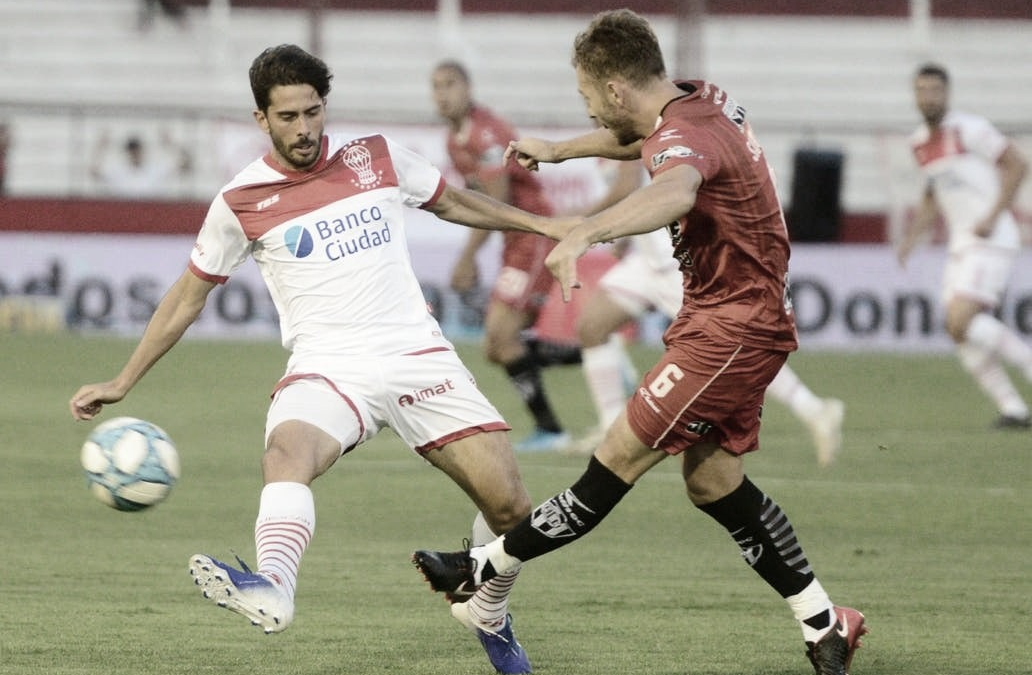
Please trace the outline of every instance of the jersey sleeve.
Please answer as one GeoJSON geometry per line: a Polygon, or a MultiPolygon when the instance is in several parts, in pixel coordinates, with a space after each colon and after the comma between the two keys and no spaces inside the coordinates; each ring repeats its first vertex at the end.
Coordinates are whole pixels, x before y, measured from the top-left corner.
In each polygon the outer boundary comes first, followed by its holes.
{"type": "Polygon", "coordinates": [[[217,283],[225,283],[229,277],[248,257],[251,246],[239,221],[221,194],[212,202],[191,253],[189,267],[192,272],[202,279],[217,283]]]}
{"type": "Polygon", "coordinates": [[[705,181],[717,175],[720,165],[717,153],[708,142],[703,131],[694,130],[690,138],[686,132],[673,128],[670,132],[656,133],[649,137],[642,149],[643,162],[650,175],[655,176],[676,166],[689,165],[699,171],[705,181]]]}
{"type": "Polygon", "coordinates": [[[1009,143],[1008,139],[987,119],[976,116],[968,116],[961,128],[962,141],[968,150],[985,158],[992,163],[996,162],[1005,150],[1009,143]]]}
{"type": "Polygon", "coordinates": [[[424,157],[405,147],[386,138],[393,166],[396,173],[403,202],[406,206],[419,208],[435,201],[444,188],[444,179],[439,169],[424,157]]]}

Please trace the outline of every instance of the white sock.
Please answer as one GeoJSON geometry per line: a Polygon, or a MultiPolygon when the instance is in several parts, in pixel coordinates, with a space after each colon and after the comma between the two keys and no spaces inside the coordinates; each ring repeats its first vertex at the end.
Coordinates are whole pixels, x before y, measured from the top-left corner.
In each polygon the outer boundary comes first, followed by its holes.
{"type": "Polygon", "coordinates": [[[986,312],[982,312],[974,317],[968,327],[965,341],[977,345],[988,351],[998,354],[1005,362],[1019,369],[1027,380],[1032,381],[1032,348],[1027,344],[1016,334],[994,316],[986,312]]]}
{"type": "Polygon", "coordinates": [[[604,430],[622,413],[626,401],[624,384],[626,368],[629,359],[623,346],[622,339],[617,335],[613,335],[605,344],[582,349],[582,366],[588,389],[595,407],[599,423],[604,430]]]}
{"type": "Polygon", "coordinates": [[[269,576],[278,582],[292,601],[295,593],[300,560],[313,535],[315,526],[315,507],[312,492],[306,484],[290,482],[274,482],[266,485],[261,494],[259,510],[255,525],[255,541],[257,553],[257,571],[269,576]]]}
{"type": "Polygon", "coordinates": [[[799,418],[805,422],[811,421],[821,412],[823,405],[823,400],[815,395],[786,364],[781,369],[767,388],[767,393],[777,400],[785,405],[799,418]]]}
{"type": "Polygon", "coordinates": [[[628,397],[634,393],[640,381],[640,376],[636,366],[628,353],[626,346],[626,342],[621,334],[614,334],[610,337],[610,341],[616,341],[620,350],[623,375],[623,386],[625,397],[628,397]]]}
{"type": "Polygon", "coordinates": [[[477,570],[482,569],[485,563],[490,561],[493,567],[499,575],[517,572],[522,564],[521,560],[505,552],[504,547],[505,534],[484,545],[472,547],[468,553],[478,562],[477,570]]]}
{"type": "Polygon", "coordinates": [[[1015,388],[999,360],[994,353],[975,343],[966,342],[957,346],[957,354],[964,368],[975,380],[978,385],[993,401],[1001,414],[1024,417],[1029,414],[1028,408],[1021,396],[1015,388]]]}
{"type": "MultiPolygon", "coordinates": [[[[505,574],[499,574],[481,586],[467,602],[468,615],[478,626],[489,630],[497,630],[503,626],[508,612],[508,598],[519,572],[519,565],[505,574]]],[[[472,533],[472,545],[482,546],[496,539],[496,536],[487,524],[482,514],[478,512],[473,524],[472,533]]]]}
{"type": "Polygon", "coordinates": [[[799,593],[786,598],[796,620],[800,622],[804,637],[804,641],[813,643],[818,641],[821,637],[834,627],[836,619],[833,605],[829,597],[817,579],[815,578],[808,586],[799,593]],[[818,615],[825,611],[830,612],[830,623],[825,628],[814,628],[806,624],[805,620],[818,615]]]}

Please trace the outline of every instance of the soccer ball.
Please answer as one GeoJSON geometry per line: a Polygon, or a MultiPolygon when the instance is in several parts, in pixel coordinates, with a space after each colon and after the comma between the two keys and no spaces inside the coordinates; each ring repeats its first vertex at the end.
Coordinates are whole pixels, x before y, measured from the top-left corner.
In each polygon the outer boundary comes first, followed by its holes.
{"type": "Polygon", "coordinates": [[[118,417],[100,424],[92,431],[82,447],[80,457],[90,491],[101,502],[120,511],[138,511],[153,506],[166,498],[180,475],[179,457],[174,445],[165,431],[150,422],[130,417],[118,417]]]}

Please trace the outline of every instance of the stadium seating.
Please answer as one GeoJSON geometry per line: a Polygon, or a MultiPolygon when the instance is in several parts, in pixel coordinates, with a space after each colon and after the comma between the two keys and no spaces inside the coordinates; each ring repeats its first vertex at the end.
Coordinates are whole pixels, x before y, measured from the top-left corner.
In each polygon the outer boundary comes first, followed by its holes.
{"type": "MultiPolygon", "coordinates": [[[[329,112],[334,119],[364,122],[435,123],[427,80],[431,64],[442,56],[456,56],[470,64],[478,97],[522,126],[585,126],[584,116],[569,64],[571,40],[587,16],[467,14],[457,24],[441,23],[433,13],[327,11],[318,23],[307,10],[229,8],[229,0],[215,0],[213,9],[190,5],[187,28],[159,19],[146,32],[137,26],[138,0],[34,0],[0,5],[0,118],[13,122],[15,141],[10,161],[8,193],[55,195],[89,193],[86,166],[89,145],[100,129],[132,129],[147,136],[167,128],[201,148],[212,147],[220,119],[248,121],[252,103],[245,75],[251,59],[264,46],[290,41],[317,49],[337,73],[329,112]]],[[[745,105],[787,192],[794,151],[801,146],[841,149],[845,154],[843,206],[852,212],[885,209],[897,148],[886,147],[915,125],[909,78],[916,63],[932,56],[948,64],[957,80],[956,104],[979,110],[1004,127],[1032,136],[1026,111],[1032,110],[1032,50],[1027,21],[933,21],[930,45],[923,46],[908,22],[900,19],[718,16],[707,19],[696,64],[668,64],[674,73],[707,74],[745,105]]],[[[198,198],[205,199],[220,180],[217,166],[201,155],[194,180],[198,198]]],[[[674,17],[652,18],[668,57],[678,54],[674,17]]]]}

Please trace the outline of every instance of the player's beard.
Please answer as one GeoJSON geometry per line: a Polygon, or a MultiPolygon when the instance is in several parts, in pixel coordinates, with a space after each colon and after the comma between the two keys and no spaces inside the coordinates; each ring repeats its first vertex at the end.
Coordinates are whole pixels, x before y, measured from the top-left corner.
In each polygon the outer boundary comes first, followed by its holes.
{"type": "Polygon", "coordinates": [[[628,145],[635,142],[642,137],[635,129],[630,120],[625,118],[614,117],[603,121],[604,125],[616,138],[621,145],[628,145]]]}
{"type": "Polygon", "coordinates": [[[642,138],[641,134],[635,129],[633,121],[630,117],[615,106],[605,103],[604,108],[596,117],[596,120],[608,129],[616,138],[621,145],[627,145],[635,142],[642,138]]]}
{"type": "Polygon", "coordinates": [[[317,162],[320,156],[320,138],[303,141],[295,140],[289,144],[280,139],[273,139],[273,143],[277,153],[288,162],[293,169],[301,171],[309,168],[317,162]]]}
{"type": "Polygon", "coordinates": [[[942,121],[945,116],[946,112],[945,106],[937,106],[935,107],[926,107],[922,109],[922,114],[927,124],[932,127],[938,126],[942,121]]]}

